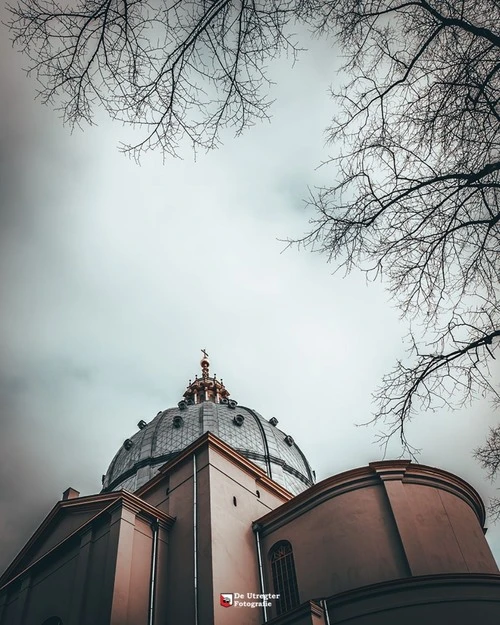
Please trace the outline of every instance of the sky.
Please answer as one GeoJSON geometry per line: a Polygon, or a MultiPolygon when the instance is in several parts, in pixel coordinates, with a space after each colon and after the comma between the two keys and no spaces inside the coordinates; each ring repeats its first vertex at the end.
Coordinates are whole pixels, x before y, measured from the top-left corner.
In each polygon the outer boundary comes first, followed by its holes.
{"type": "MultiPolygon", "coordinates": [[[[101,117],[97,126],[72,132],[63,126],[57,113],[34,100],[36,85],[21,71],[26,59],[11,49],[5,27],[1,27],[0,58],[0,572],[12,560],[69,485],[85,495],[100,492],[102,476],[122,442],[136,431],[138,420],[151,420],[159,411],[175,405],[199,367],[202,347],[209,352],[212,368],[238,402],[280,422],[280,428],[294,437],[315,469],[318,480],[384,457],[375,439],[381,426],[359,426],[372,418],[372,393],[398,358],[404,358],[407,327],[381,283],[367,283],[361,274],[334,274],[324,257],[294,248],[286,249],[281,240],[306,234],[311,213],[304,207],[309,188],[335,178],[335,171],[317,167],[334,149],[326,145],[324,132],[334,112],[327,90],[339,80],[337,53],[331,43],[312,41],[294,68],[284,59],[271,68],[276,81],[271,123],[260,123],[238,138],[228,136],[223,148],[194,158],[187,144],[182,151],[183,159],[163,159],[159,153],[147,155],[139,165],[119,152],[118,142],[131,137],[130,131],[101,117]]],[[[418,461],[456,473],[475,487],[486,502],[496,491],[471,455],[498,419],[487,402],[478,402],[460,411],[419,414],[409,426],[408,439],[421,450],[418,461]]],[[[488,523],[488,541],[500,561],[500,524],[488,523]]],[[[394,441],[386,458],[399,457],[401,451],[394,441]]]]}

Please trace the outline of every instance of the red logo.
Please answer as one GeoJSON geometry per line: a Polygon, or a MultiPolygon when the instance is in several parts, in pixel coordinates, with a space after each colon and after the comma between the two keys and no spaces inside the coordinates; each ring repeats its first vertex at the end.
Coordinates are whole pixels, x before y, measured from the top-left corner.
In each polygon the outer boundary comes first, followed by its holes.
{"type": "Polygon", "coordinates": [[[229,607],[233,606],[234,597],[233,593],[221,593],[220,596],[220,605],[224,607],[229,607]]]}

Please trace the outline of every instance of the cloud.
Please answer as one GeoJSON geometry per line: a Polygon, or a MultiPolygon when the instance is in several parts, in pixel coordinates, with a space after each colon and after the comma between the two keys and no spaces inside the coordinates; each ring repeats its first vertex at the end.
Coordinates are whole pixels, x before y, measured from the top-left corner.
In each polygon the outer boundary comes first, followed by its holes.
{"type": "MultiPolygon", "coordinates": [[[[70,135],[54,112],[33,101],[34,85],[22,77],[20,57],[0,38],[2,90],[0,94],[0,148],[1,180],[0,280],[1,286],[0,362],[0,476],[0,569],[5,567],[68,485],[86,494],[99,491],[101,477],[122,441],[135,431],[139,419],[151,420],[159,410],[175,405],[198,368],[201,347],[208,349],[214,370],[237,400],[269,418],[275,416],[305,452],[320,478],[381,458],[383,453],[374,443],[377,428],[355,426],[371,418],[371,393],[397,358],[404,355],[401,338],[406,330],[380,284],[367,285],[362,275],[334,276],[324,258],[285,247],[278,239],[305,233],[309,214],[302,209],[308,186],[321,183],[332,172],[314,170],[326,153],[323,131],[333,114],[326,90],[334,78],[330,49],[317,42],[292,73],[280,62],[273,123],[256,126],[239,139],[231,139],[217,152],[162,164],[159,155],[148,155],[140,167],[119,153],[115,146],[132,132],[103,120],[100,126],[70,135]]],[[[481,443],[494,417],[484,403],[473,408],[452,414],[424,415],[411,425],[415,444],[423,449],[421,461],[457,472],[488,496],[494,492],[470,454],[481,443]]],[[[499,528],[491,528],[487,538],[500,556],[499,528]]]]}

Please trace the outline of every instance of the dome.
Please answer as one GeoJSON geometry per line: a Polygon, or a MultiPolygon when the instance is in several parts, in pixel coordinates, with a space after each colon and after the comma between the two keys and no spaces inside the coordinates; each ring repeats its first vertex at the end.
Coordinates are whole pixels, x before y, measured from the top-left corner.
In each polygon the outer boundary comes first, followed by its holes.
{"type": "Polygon", "coordinates": [[[313,473],[303,453],[291,437],[276,427],[278,421],[274,419],[267,420],[254,410],[240,405],[231,399],[221,380],[208,375],[208,361],[206,354],[202,360],[202,376],[189,384],[184,396],[177,406],[159,412],[151,422],[139,421],[139,431],[126,440],[114,458],[103,478],[103,491],[124,490],[134,491],[152,478],[164,463],[172,459],[203,434],[208,431],[214,434],[242,455],[265,471],[269,477],[295,495],[312,486],[314,479],[313,473]]]}

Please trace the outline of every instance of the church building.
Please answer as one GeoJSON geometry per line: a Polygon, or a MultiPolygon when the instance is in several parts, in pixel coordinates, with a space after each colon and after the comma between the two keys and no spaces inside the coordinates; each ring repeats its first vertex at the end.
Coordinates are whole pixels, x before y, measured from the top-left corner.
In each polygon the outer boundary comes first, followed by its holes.
{"type": "Polygon", "coordinates": [[[316,482],[314,471],[294,439],[279,427],[277,418],[267,419],[231,398],[223,382],[210,372],[208,357],[204,351],[200,376],[191,381],[177,405],[159,412],[149,423],[140,420],[136,432],[125,439],[102,479],[102,492],[84,497],[69,487],[0,579],[0,625],[334,625],[471,625],[498,625],[500,621],[500,574],[485,537],[485,507],[477,492],[464,480],[443,470],[403,460],[375,462],[316,482]]]}

